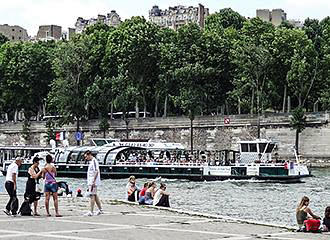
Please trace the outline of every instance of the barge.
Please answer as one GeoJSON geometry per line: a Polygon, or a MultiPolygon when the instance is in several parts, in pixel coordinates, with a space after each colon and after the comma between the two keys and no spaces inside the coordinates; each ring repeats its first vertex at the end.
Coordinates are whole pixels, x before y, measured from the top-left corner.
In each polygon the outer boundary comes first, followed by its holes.
{"type": "MultiPolygon", "coordinates": [[[[101,178],[127,178],[132,175],[134,175],[139,178],[153,178],[160,177],[172,179],[185,179],[197,181],[228,180],[226,179],[243,180],[250,179],[275,181],[284,182],[299,182],[302,178],[311,176],[308,167],[297,158],[295,161],[285,162],[278,159],[278,155],[273,156],[277,143],[270,140],[258,140],[252,141],[243,141],[239,142],[239,151],[225,150],[217,151],[217,154],[211,154],[206,151],[202,151],[198,159],[184,151],[177,149],[155,149],[151,150],[138,144],[118,145],[108,144],[101,146],[68,147],[55,149],[54,156],[54,163],[59,177],[81,177],[85,179],[88,167],[88,163],[83,157],[85,151],[90,150],[99,162],[101,178]]],[[[19,170],[19,175],[27,175],[27,170],[31,164],[30,162],[24,162],[19,170]]],[[[4,161],[1,173],[5,174],[8,166],[12,161],[4,161]]]]}

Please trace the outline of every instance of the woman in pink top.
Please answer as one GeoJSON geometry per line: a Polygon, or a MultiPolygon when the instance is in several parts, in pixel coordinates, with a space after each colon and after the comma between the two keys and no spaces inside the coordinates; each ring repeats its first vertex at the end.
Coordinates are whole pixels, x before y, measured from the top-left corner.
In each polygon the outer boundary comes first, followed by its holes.
{"type": "Polygon", "coordinates": [[[52,193],[53,198],[56,216],[57,217],[61,217],[61,216],[58,211],[58,197],[57,190],[58,188],[55,177],[56,175],[56,168],[52,165],[53,159],[51,155],[47,155],[46,157],[46,161],[47,163],[42,171],[43,173],[43,177],[45,180],[45,190],[44,188],[45,196],[45,209],[46,207],[47,216],[51,216],[50,212],[49,211],[49,204],[50,196],[52,193]]]}

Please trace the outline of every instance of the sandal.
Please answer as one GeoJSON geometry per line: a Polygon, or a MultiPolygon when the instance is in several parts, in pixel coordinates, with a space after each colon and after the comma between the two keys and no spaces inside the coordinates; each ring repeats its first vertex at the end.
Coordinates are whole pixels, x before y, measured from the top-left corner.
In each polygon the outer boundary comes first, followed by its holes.
{"type": "Polygon", "coordinates": [[[48,214],[45,216],[50,217],[51,217],[51,214],[48,214]]]}
{"type": "Polygon", "coordinates": [[[36,213],[34,214],[32,215],[34,216],[42,216],[40,214],[36,213]]]}
{"type": "Polygon", "coordinates": [[[59,214],[57,215],[55,216],[57,217],[61,217],[63,216],[59,214]]]}

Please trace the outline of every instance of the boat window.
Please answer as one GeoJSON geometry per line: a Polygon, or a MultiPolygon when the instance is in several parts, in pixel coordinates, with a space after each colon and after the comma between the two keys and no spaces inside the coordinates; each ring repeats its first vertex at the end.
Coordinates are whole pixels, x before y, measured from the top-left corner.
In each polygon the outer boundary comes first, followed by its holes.
{"type": "Polygon", "coordinates": [[[267,145],[267,143],[259,143],[259,152],[262,153],[264,152],[267,145]]]}
{"type": "Polygon", "coordinates": [[[275,146],[275,144],[269,144],[267,148],[266,153],[271,153],[273,150],[275,146]]]}
{"type": "Polygon", "coordinates": [[[241,146],[241,147],[242,150],[240,151],[244,152],[248,152],[248,144],[242,143],[241,146]]]}
{"type": "Polygon", "coordinates": [[[68,163],[76,163],[77,161],[77,157],[78,159],[79,152],[71,152],[68,159],[68,163]]]}
{"type": "Polygon", "coordinates": [[[249,144],[249,152],[257,152],[257,144],[256,143],[253,143],[249,144]]]}

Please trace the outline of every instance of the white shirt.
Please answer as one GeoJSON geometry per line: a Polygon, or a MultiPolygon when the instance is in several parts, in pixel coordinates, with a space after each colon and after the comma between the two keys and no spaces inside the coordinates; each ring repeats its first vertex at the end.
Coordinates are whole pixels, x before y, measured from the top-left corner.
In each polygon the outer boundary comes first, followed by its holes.
{"type": "Polygon", "coordinates": [[[155,194],[154,197],[153,201],[153,205],[155,205],[160,201],[162,194],[161,195],[162,190],[160,189],[158,189],[155,194]]]}
{"type": "Polygon", "coordinates": [[[13,173],[16,173],[16,178],[18,175],[18,166],[15,161],[9,165],[7,169],[6,180],[6,181],[10,181],[13,182],[13,173]]]}
{"type": "Polygon", "coordinates": [[[98,175],[95,182],[95,185],[98,186],[101,184],[100,175],[99,164],[96,158],[93,157],[91,161],[89,161],[89,163],[87,175],[87,179],[88,185],[92,185],[95,177],[98,171],[98,175]]]}

